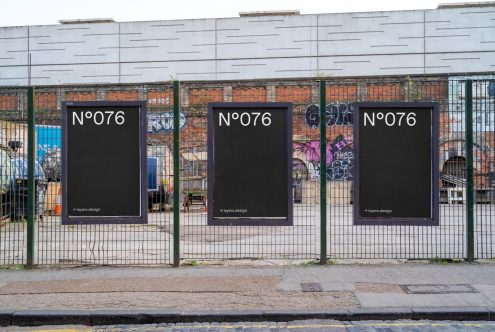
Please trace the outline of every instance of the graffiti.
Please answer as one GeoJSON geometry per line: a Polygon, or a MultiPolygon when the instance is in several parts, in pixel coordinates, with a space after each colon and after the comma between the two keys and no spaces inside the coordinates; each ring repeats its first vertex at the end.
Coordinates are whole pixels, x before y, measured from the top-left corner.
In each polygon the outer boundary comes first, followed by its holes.
{"type": "Polygon", "coordinates": [[[327,165],[327,180],[353,180],[353,154],[352,150],[348,150],[344,152],[339,152],[335,158],[335,160],[329,165],[327,165]]]}
{"type": "Polygon", "coordinates": [[[206,128],[207,124],[207,119],[206,117],[190,116],[188,119],[191,127],[194,128],[206,128]]]}
{"type": "Polygon", "coordinates": [[[61,160],[62,162],[61,153],[61,149],[58,147],[50,147],[52,148],[46,149],[41,162],[41,166],[43,170],[48,181],[60,181],[61,177],[61,160]]]}
{"type": "Polygon", "coordinates": [[[36,135],[36,142],[37,150],[36,154],[37,158],[37,162],[41,165],[46,177],[50,181],[60,181],[61,175],[61,145],[62,147],[61,140],[62,134],[60,126],[40,125],[35,125],[36,135]]]}
{"type": "Polygon", "coordinates": [[[450,132],[464,132],[466,123],[465,118],[465,104],[466,88],[465,79],[473,79],[472,87],[473,101],[472,109],[473,111],[473,124],[477,131],[481,131],[488,132],[495,131],[495,115],[493,111],[493,96],[495,93],[495,85],[494,81],[487,82],[486,80],[495,78],[493,75],[479,80],[477,76],[466,76],[460,81],[458,77],[449,79],[448,91],[449,95],[448,111],[449,117],[449,128],[450,132]]]}
{"type": "Polygon", "coordinates": [[[336,125],[349,125],[353,124],[353,116],[355,108],[353,103],[337,103],[333,104],[329,104],[326,106],[327,114],[330,113],[329,118],[327,121],[327,126],[336,125]]]}
{"type": "Polygon", "coordinates": [[[35,135],[37,150],[36,155],[39,163],[42,161],[46,152],[54,148],[61,148],[61,138],[62,134],[60,126],[40,125],[35,125],[35,135]]]}
{"type": "Polygon", "coordinates": [[[166,98],[152,98],[148,99],[148,104],[153,105],[169,105],[170,103],[170,98],[168,97],[164,97],[166,98]]]}
{"type": "MultiPolygon", "coordinates": [[[[341,135],[338,135],[332,143],[328,144],[326,148],[327,180],[335,180],[344,181],[353,179],[353,159],[352,140],[341,135]]],[[[305,154],[307,161],[317,172],[317,176],[319,177],[321,173],[320,168],[320,141],[310,141],[312,142],[300,143],[294,143],[294,150],[302,152],[305,154]]]]}
{"type": "Polygon", "coordinates": [[[318,106],[313,104],[314,105],[309,105],[306,109],[305,118],[306,122],[309,127],[309,128],[314,129],[319,127],[320,119],[320,113],[319,108],[318,106]]]}
{"type": "MultiPolygon", "coordinates": [[[[148,113],[147,116],[148,123],[147,128],[147,133],[160,133],[158,132],[173,130],[173,112],[166,112],[162,113],[148,113]]],[[[181,129],[185,126],[186,122],[186,116],[181,112],[179,117],[179,121],[180,125],[179,128],[181,129]]]]}
{"type": "MultiPolygon", "coordinates": [[[[335,125],[349,125],[353,124],[353,116],[355,108],[353,103],[343,103],[335,102],[337,103],[326,104],[326,125],[327,127],[335,125]]],[[[310,128],[314,129],[319,127],[320,119],[320,108],[316,105],[312,104],[306,108],[305,119],[307,124],[310,128]]]]}

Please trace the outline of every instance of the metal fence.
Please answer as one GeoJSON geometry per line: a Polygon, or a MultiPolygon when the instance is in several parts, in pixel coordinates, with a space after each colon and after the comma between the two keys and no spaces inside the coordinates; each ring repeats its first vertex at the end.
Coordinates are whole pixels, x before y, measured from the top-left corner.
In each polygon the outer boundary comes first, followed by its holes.
{"type": "Polygon", "coordinates": [[[369,79],[349,79],[234,82],[183,82],[179,85],[163,84],[76,86],[24,88],[11,87],[0,88],[0,188],[0,265],[163,265],[194,260],[266,259],[297,259],[325,261],[329,259],[436,259],[494,258],[495,216],[495,113],[494,76],[464,77],[369,79]],[[353,188],[353,112],[356,101],[436,101],[440,103],[440,226],[353,226],[352,192],[353,188]],[[146,100],[148,108],[148,221],[148,225],[84,225],[62,226],[60,218],[61,204],[61,103],[65,101],[93,101],[146,100]],[[293,226],[207,226],[207,106],[209,102],[291,102],[293,106],[293,226]],[[322,104],[326,115],[324,132],[321,121],[322,104]],[[320,148],[326,151],[325,165],[321,164],[320,148]],[[322,187],[321,169],[325,169],[326,186],[322,187]],[[32,182],[28,181],[28,165],[32,170],[32,182]],[[174,135],[174,116],[179,126],[174,135]]]}
{"type": "Polygon", "coordinates": [[[18,180],[14,178],[14,170],[21,167],[15,166],[23,162],[27,152],[27,146],[20,146],[20,142],[28,142],[26,133],[28,112],[27,101],[27,88],[1,88],[0,93],[0,164],[0,207],[0,265],[20,265],[26,263],[27,244],[26,235],[27,225],[25,219],[19,218],[27,207],[25,197],[27,197],[24,179],[21,175],[18,180]]]}

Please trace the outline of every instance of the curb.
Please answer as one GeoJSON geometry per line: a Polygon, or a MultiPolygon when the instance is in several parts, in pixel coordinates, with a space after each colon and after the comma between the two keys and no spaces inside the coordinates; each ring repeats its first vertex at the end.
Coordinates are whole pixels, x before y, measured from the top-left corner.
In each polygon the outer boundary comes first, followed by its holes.
{"type": "Polygon", "coordinates": [[[98,325],[139,324],[206,322],[235,322],[244,321],[249,322],[270,321],[285,322],[299,320],[322,319],[344,321],[375,320],[421,320],[486,321],[490,320],[495,321],[495,307],[461,307],[457,308],[447,307],[445,308],[378,308],[374,309],[358,308],[339,310],[256,310],[235,311],[231,310],[219,311],[189,311],[167,310],[44,310],[22,310],[16,311],[0,310],[0,326],[30,326],[53,325],[85,325],[89,326],[98,325]]]}

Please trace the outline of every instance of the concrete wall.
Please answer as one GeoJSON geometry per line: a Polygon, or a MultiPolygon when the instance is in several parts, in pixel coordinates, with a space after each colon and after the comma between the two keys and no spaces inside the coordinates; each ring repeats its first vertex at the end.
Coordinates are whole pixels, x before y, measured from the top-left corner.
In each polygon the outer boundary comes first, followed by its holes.
{"type": "Polygon", "coordinates": [[[495,7],[479,7],[408,11],[229,18],[168,21],[80,24],[0,28],[0,85],[27,85],[30,77],[32,85],[102,83],[129,83],[163,81],[172,79],[189,80],[224,80],[329,76],[360,76],[426,74],[495,71],[495,7]]]}

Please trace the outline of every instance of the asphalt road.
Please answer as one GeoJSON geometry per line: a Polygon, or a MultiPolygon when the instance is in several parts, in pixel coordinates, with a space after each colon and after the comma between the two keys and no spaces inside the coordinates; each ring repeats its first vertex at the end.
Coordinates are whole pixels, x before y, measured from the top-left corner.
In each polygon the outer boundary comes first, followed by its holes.
{"type": "Polygon", "coordinates": [[[248,331],[252,332],[259,331],[267,332],[298,331],[355,332],[414,332],[447,331],[451,332],[460,331],[495,331],[495,321],[462,322],[442,321],[369,321],[347,322],[328,320],[311,320],[313,321],[271,322],[259,322],[251,323],[247,322],[227,323],[191,323],[169,324],[131,325],[119,325],[97,326],[90,327],[69,325],[63,326],[15,327],[7,327],[2,330],[11,332],[18,331],[42,331],[75,332],[79,331],[92,332],[104,332],[143,331],[190,332],[215,332],[248,331]]]}

